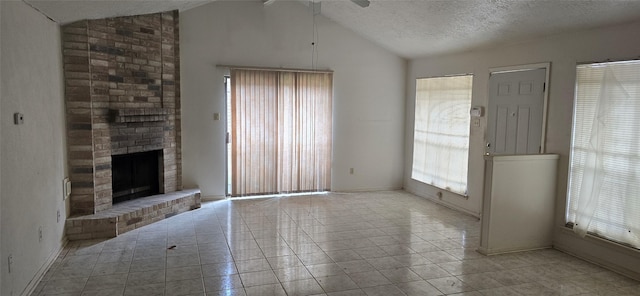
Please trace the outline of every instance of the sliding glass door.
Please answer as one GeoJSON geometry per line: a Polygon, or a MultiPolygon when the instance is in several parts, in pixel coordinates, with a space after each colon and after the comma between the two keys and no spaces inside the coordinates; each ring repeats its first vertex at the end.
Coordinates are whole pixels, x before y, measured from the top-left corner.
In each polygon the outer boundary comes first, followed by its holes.
{"type": "Polygon", "coordinates": [[[330,178],[332,130],[332,73],[232,69],[230,81],[231,86],[230,103],[230,174],[231,196],[244,196],[304,192],[326,191],[330,189],[330,178]]]}

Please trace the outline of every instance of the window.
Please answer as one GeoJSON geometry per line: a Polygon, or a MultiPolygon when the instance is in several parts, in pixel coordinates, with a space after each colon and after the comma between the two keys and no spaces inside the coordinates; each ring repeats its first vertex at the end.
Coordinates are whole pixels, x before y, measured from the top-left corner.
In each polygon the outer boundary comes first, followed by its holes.
{"type": "Polygon", "coordinates": [[[332,138],[332,73],[320,72],[299,72],[232,69],[230,78],[231,88],[231,162],[231,196],[260,195],[278,193],[325,191],[330,189],[330,173],[332,138]]]}
{"type": "Polygon", "coordinates": [[[470,118],[469,113],[471,104],[472,82],[473,75],[464,75],[464,76],[429,78],[416,79],[416,95],[412,178],[419,181],[453,192],[464,195],[467,193],[468,151],[470,118]]]}
{"type": "Polygon", "coordinates": [[[640,249],[640,61],[627,61],[584,65],[577,66],[576,88],[572,145],[571,152],[567,210],[566,215],[567,222],[573,224],[574,231],[583,236],[590,233],[640,249]]]}

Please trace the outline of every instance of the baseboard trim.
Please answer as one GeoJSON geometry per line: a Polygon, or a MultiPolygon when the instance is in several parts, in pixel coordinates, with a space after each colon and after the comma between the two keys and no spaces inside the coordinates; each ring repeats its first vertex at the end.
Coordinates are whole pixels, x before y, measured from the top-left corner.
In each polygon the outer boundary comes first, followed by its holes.
{"type": "Polygon", "coordinates": [[[571,230],[565,227],[557,227],[554,239],[553,248],[597,265],[635,280],[640,280],[640,270],[638,266],[640,250],[631,249],[631,248],[613,243],[604,239],[589,235],[584,238],[580,237],[571,230]]]}
{"type": "Polygon", "coordinates": [[[223,195],[211,195],[209,196],[201,196],[201,201],[216,201],[225,200],[227,197],[223,195]]]}
{"type": "Polygon", "coordinates": [[[36,273],[32,279],[27,285],[23,291],[20,295],[23,296],[27,296],[32,295],[36,288],[43,278],[46,273],[68,244],[68,240],[64,237],[63,242],[59,248],[51,253],[45,262],[36,273]]]}
{"type": "Polygon", "coordinates": [[[408,189],[404,189],[404,191],[422,198],[432,202],[450,209],[453,210],[466,214],[475,218],[480,219],[481,214],[480,213],[476,213],[455,205],[447,202],[435,197],[429,196],[431,195],[420,194],[416,192],[412,191],[408,189]]]}
{"type": "Polygon", "coordinates": [[[554,248],[551,245],[547,246],[530,247],[520,248],[516,248],[494,249],[489,249],[482,247],[477,248],[476,251],[486,256],[491,256],[504,254],[515,253],[525,252],[532,251],[547,249],[551,249],[554,248]]]}

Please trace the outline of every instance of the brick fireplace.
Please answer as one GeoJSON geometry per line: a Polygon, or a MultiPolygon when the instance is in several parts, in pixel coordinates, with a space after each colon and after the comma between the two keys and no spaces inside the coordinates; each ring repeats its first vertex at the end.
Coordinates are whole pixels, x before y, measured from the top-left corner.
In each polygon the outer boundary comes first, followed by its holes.
{"type": "Polygon", "coordinates": [[[113,204],[112,159],[118,156],[158,150],[158,193],[170,193],[182,190],[181,177],[181,143],[179,45],[179,20],[177,11],[147,15],[81,21],[62,26],[67,122],[67,138],[70,178],[72,185],[70,200],[71,216],[77,216],[97,214],[111,209],[113,204]]]}

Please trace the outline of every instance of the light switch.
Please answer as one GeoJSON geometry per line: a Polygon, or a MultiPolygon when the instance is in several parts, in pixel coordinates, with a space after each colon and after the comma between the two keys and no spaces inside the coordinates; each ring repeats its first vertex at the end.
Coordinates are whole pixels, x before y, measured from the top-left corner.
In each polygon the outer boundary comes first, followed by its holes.
{"type": "Polygon", "coordinates": [[[63,180],[63,201],[71,195],[71,183],[68,177],[63,180]]]}
{"type": "Polygon", "coordinates": [[[220,120],[220,113],[214,113],[213,116],[214,120],[216,121],[220,120]]]}

